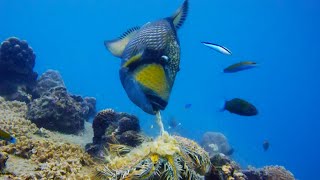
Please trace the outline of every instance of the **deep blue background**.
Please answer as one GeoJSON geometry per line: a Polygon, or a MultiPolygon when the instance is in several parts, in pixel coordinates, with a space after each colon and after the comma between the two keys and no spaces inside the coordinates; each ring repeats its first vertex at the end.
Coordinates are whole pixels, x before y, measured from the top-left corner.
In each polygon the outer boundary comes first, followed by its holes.
{"type": "MultiPolygon", "coordinates": [[[[242,166],[253,165],[259,167],[272,164],[283,165],[290,170],[300,179],[313,179],[317,176],[319,157],[319,121],[320,83],[318,70],[320,65],[319,51],[320,13],[319,3],[315,0],[269,0],[265,1],[245,0],[190,0],[190,12],[186,22],[179,32],[182,50],[181,69],[177,77],[169,105],[163,114],[165,121],[172,116],[182,123],[180,133],[198,141],[205,131],[222,131],[236,150],[233,156],[242,166]],[[219,106],[224,100],[235,97],[243,98],[253,103],[258,107],[260,114],[255,117],[241,117],[224,112],[218,112],[219,106]],[[234,74],[222,74],[222,69],[228,65],[242,60],[252,60],[261,64],[258,68],[234,74]],[[232,50],[234,56],[225,56],[203,46],[199,41],[209,41],[223,45],[232,50]],[[261,144],[266,138],[272,143],[268,152],[263,152],[261,144]],[[186,110],[183,106],[187,103],[191,103],[192,107],[186,110]]],[[[2,41],[11,36],[16,36],[22,39],[26,39],[33,48],[37,56],[35,70],[40,74],[49,69],[55,69],[60,71],[70,92],[77,94],[97,97],[99,110],[109,107],[136,114],[147,132],[157,131],[157,127],[150,129],[150,125],[154,124],[153,117],[147,115],[130,102],[121,86],[118,75],[120,60],[108,53],[103,45],[103,40],[116,38],[130,27],[171,15],[183,1],[161,0],[121,0],[62,0],[48,1],[32,0],[26,1],[0,0],[0,40],[2,41]]]]}

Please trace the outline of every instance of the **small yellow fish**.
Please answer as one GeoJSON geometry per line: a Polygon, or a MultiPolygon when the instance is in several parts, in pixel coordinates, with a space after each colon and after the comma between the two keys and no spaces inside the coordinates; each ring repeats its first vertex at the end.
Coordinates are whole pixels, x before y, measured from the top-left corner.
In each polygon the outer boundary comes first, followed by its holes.
{"type": "Polygon", "coordinates": [[[3,140],[7,141],[11,143],[15,143],[16,141],[17,140],[8,133],[0,129],[0,139],[3,140]]]}

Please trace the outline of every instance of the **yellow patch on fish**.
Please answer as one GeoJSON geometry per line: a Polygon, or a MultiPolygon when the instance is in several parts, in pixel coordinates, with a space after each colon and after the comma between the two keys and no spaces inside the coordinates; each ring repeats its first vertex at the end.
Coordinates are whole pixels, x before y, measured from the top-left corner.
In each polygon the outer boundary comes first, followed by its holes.
{"type": "Polygon", "coordinates": [[[142,67],[138,69],[137,70],[135,74],[135,78],[139,83],[147,88],[151,89],[153,91],[164,100],[168,99],[169,95],[169,88],[165,72],[162,66],[158,64],[149,64],[147,65],[142,67]]]}
{"type": "Polygon", "coordinates": [[[142,53],[140,53],[132,57],[127,61],[123,64],[123,67],[127,67],[131,65],[133,63],[138,61],[138,59],[139,61],[142,56],[142,53]]]}

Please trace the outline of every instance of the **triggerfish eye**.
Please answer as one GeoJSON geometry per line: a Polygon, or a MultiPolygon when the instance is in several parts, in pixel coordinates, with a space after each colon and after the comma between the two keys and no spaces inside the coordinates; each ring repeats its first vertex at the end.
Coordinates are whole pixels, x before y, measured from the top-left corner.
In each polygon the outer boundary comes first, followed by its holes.
{"type": "Polygon", "coordinates": [[[141,27],[135,27],[130,29],[119,38],[115,40],[105,41],[105,46],[113,55],[122,59],[121,66],[119,72],[121,82],[130,100],[144,111],[150,114],[155,114],[159,111],[165,109],[168,103],[170,95],[176,75],[179,70],[180,58],[180,46],[176,31],[181,27],[187,16],[188,4],[188,0],[185,0],[182,6],[172,16],[152,22],[147,23],[141,27]]]}

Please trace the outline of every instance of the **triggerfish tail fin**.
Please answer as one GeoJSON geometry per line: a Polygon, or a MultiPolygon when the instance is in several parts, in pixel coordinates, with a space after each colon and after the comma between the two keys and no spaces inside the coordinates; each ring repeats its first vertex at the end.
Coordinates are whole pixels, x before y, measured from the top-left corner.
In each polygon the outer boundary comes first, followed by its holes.
{"type": "Polygon", "coordinates": [[[224,99],[225,100],[221,101],[218,107],[218,111],[221,112],[225,111],[226,101],[228,100],[224,99]]]}
{"type": "Polygon", "coordinates": [[[104,44],[109,51],[115,56],[117,57],[121,57],[126,46],[130,40],[136,33],[140,28],[138,27],[134,27],[128,30],[117,39],[115,40],[108,41],[104,41],[104,44]]]}
{"type": "Polygon", "coordinates": [[[186,19],[188,12],[188,0],[185,0],[181,7],[179,8],[173,16],[171,16],[171,18],[173,21],[173,23],[176,29],[179,29],[183,24],[186,19]]]}

